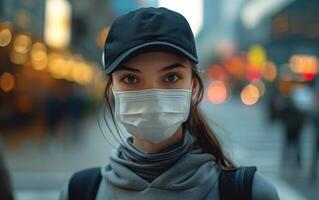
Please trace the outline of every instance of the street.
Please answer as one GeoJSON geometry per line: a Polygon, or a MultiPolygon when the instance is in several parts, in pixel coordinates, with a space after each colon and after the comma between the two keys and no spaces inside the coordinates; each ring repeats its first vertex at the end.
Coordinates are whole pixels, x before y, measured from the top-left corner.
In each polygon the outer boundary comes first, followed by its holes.
{"type": "MultiPolygon", "coordinates": [[[[205,100],[202,105],[202,109],[207,117],[210,124],[221,139],[226,150],[238,165],[256,165],[258,171],[268,178],[276,187],[281,199],[286,200],[297,200],[314,199],[318,192],[314,189],[318,186],[318,182],[310,184],[307,180],[311,145],[311,136],[312,132],[311,127],[305,127],[302,141],[303,153],[303,170],[296,175],[292,176],[284,176],[280,169],[281,163],[281,151],[283,138],[281,132],[282,128],[279,123],[269,124],[266,119],[265,107],[262,101],[257,104],[249,107],[244,105],[233,95],[232,99],[220,105],[214,105],[205,100]],[[304,190],[301,186],[294,185],[297,181],[304,184],[304,190]]],[[[73,172],[88,167],[105,165],[108,161],[108,157],[112,146],[104,139],[98,126],[97,119],[95,114],[83,123],[81,128],[83,132],[80,140],[75,143],[68,142],[63,135],[54,140],[39,140],[35,142],[31,140],[18,147],[7,147],[5,153],[7,164],[12,176],[16,196],[18,200],[57,199],[62,185],[66,182],[73,172]]],[[[102,118],[100,118],[103,131],[107,130],[102,118]]],[[[110,135],[108,137],[112,142],[116,146],[110,135]]],[[[287,173],[292,172],[291,169],[287,169],[287,173]]]]}

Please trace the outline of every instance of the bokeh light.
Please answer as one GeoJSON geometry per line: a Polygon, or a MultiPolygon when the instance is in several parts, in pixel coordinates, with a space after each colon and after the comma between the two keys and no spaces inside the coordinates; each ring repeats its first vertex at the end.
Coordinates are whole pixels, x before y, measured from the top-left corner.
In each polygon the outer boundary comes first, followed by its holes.
{"type": "Polygon", "coordinates": [[[292,72],[297,73],[302,75],[305,80],[312,80],[318,72],[318,60],[316,56],[306,55],[295,55],[291,57],[289,61],[290,61],[289,66],[292,72]]]}
{"type": "Polygon", "coordinates": [[[234,57],[227,60],[226,60],[224,64],[227,71],[236,77],[240,79],[243,77],[245,70],[244,63],[240,60],[242,59],[234,57]]]}
{"type": "Polygon", "coordinates": [[[97,45],[101,48],[103,48],[104,44],[105,41],[108,35],[109,31],[110,28],[108,27],[104,27],[97,35],[96,39],[97,45]]]}
{"type": "Polygon", "coordinates": [[[47,67],[48,61],[47,50],[46,46],[42,43],[41,42],[37,42],[33,44],[31,52],[31,61],[32,65],[35,70],[42,70],[47,67]]]}
{"type": "Polygon", "coordinates": [[[261,96],[263,96],[266,90],[266,87],[263,81],[259,80],[257,81],[253,81],[252,84],[258,89],[260,97],[261,96]]]}
{"type": "Polygon", "coordinates": [[[49,55],[49,59],[48,70],[53,77],[59,79],[65,79],[65,80],[77,82],[78,84],[85,85],[89,83],[93,80],[93,70],[91,65],[90,65],[86,62],[79,56],[73,56],[66,57],[57,53],[50,53],[49,55]]]}
{"type": "Polygon", "coordinates": [[[13,49],[10,54],[10,58],[13,64],[23,64],[27,62],[28,57],[27,53],[30,51],[32,43],[32,41],[30,37],[24,34],[20,34],[14,39],[13,48],[13,49]]]}
{"type": "Polygon", "coordinates": [[[58,79],[62,78],[60,72],[64,66],[65,64],[64,58],[60,55],[55,53],[51,53],[50,56],[49,62],[48,69],[50,73],[53,77],[58,79]]]}
{"type": "Polygon", "coordinates": [[[0,78],[0,85],[1,89],[5,92],[9,92],[14,88],[15,84],[15,80],[12,74],[8,72],[6,72],[2,74],[0,78]]]}
{"type": "Polygon", "coordinates": [[[71,71],[73,79],[78,83],[83,85],[87,84],[91,81],[93,77],[93,73],[89,66],[90,65],[88,65],[84,63],[79,63],[77,67],[72,68],[72,71],[71,71]]]}
{"type": "Polygon", "coordinates": [[[252,84],[248,84],[250,85],[245,86],[241,92],[240,96],[242,101],[245,105],[251,105],[255,104],[258,100],[260,96],[258,88],[254,85],[252,84]]]}
{"type": "Polygon", "coordinates": [[[227,89],[225,83],[221,81],[214,81],[210,83],[207,90],[207,97],[210,102],[214,104],[220,104],[224,102],[226,100],[227,96],[227,89]]]}
{"type": "Polygon", "coordinates": [[[251,46],[248,52],[248,60],[250,64],[258,66],[262,65],[266,60],[266,54],[265,50],[262,46],[258,44],[255,44],[251,46]]]}
{"type": "Polygon", "coordinates": [[[14,51],[21,54],[25,54],[30,50],[32,43],[32,41],[30,37],[26,35],[22,34],[20,35],[19,35],[15,38],[14,42],[14,46],[13,47],[14,51]]]}
{"type": "Polygon", "coordinates": [[[0,32],[0,46],[3,47],[7,46],[11,41],[12,37],[12,35],[11,31],[7,28],[3,29],[0,32]]]}
{"type": "Polygon", "coordinates": [[[271,61],[267,61],[265,64],[265,66],[263,72],[263,78],[267,80],[268,81],[274,81],[277,76],[277,69],[276,65],[272,62],[271,61]]]}
{"type": "Polygon", "coordinates": [[[24,64],[27,60],[27,54],[22,54],[15,51],[11,51],[10,55],[10,59],[12,63],[17,64],[24,64]]]}
{"type": "Polygon", "coordinates": [[[220,65],[216,64],[213,64],[209,66],[207,70],[206,74],[208,77],[206,78],[217,80],[225,80],[227,78],[227,74],[224,68],[220,65]]]}
{"type": "Polygon", "coordinates": [[[71,6],[69,1],[65,0],[47,0],[46,5],[45,27],[44,30],[44,38],[47,44],[52,47],[57,48],[65,48],[69,45],[71,32],[71,6]]]}

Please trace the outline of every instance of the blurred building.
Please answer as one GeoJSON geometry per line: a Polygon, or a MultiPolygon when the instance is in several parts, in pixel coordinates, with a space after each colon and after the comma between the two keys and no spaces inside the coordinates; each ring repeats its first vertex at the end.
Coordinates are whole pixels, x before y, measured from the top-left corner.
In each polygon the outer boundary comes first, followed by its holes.
{"type": "Polygon", "coordinates": [[[273,59],[275,61],[282,64],[289,60],[290,56],[295,54],[312,55],[319,55],[319,17],[318,13],[319,7],[319,2],[315,0],[309,0],[305,1],[301,0],[296,0],[290,4],[285,8],[277,13],[272,17],[271,24],[271,34],[270,41],[267,48],[268,48],[270,55],[273,59]]]}
{"type": "Polygon", "coordinates": [[[96,62],[100,64],[101,60],[101,50],[104,44],[104,41],[107,35],[108,31],[109,24],[110,24],[114,15],[109,7],[110,1],[108,0],[95,0],[91,1],[81,0],[70,0],[72,17],[71,18],[71,42],[70,46],[73,51],[79,53],[96,62]]]}
{"type": "Polygon", "coordinates": [[[200,67],[205,68],[207,64],[216,58],[216,57],[223,56],[234,53],[237,47],[236,27],[234,26],[237,21],[241,9],[245,2],[245,0],[228,1],[218,0],[211,1],[209,0],[203,0],[204,4],[204,11],[203,9],[204,20],[203,27],[197,38],[196,38],[198,45],[200,61],[200,67]]]}
{"type": "Polygon", "coordinates": [[[10,21],[16,26],[22,29],[27,30],[32,32],[39,37],[43,37],[44,32],[45,12],[45,2],[47,1],[41,0],[0,0],[0,19],[4,21],[10,21]]]}
{"type": "Polygon", "coordinates": [[[94,0],[90,1],[84,0],[70,0],[72,11],[72,32],[71,47],[73,51],[78,52],[90,59],[100,64],[101,64],[101,55],[103,46],[109,30],[110,25],[117,16],[125,13],[135,9],[142,6],[153,5],[145,1],[129,0],[123,0],[119,1],[115,0],[94,0]]]}
{"type": "Polygon", "coordinates": [[[252,19],[250,22],[248,17],[254,18],[253,10],[250,14],[250,9],[258,11],[258,6],[251,6],[246,4],[247,8],[243,8],[243,12],[237,23],[238,42],[241,50],[248,50],[251,44],[256,43],[262,44],[267,50],[268,57],[277,64],[281,65],[287,63],[291,55],[298,54],[318,55],[318,47],[319,29],[319,17],[317,13],[319,8],[319,2],[315,0],[311,0],[307,1],[299,0],[292,1],[288,0],[282,0],[275,4],[269,8],[269,12],[264,12],[264,16],[254,17],[260,20],[255,23],[252,19]]]}
{"type": "MultiPolygon", "coordinates": [[[[46,114],[45,111],[47,97],[54,95],[62,106],[67,102],[69,95],[74,89],[74,85],[80,86],[81,94],[86,103],[85,107],[90,107],[90,104],[95,104],[100,97],[105,78],[102,73],[101,69],[97,63],[100,62],[100,52],[96,38],[96,33],[92,38],[93,47],[87,46],[85,42],[80,49],[76,47],[76,42],[72,40],[71,15],[71,4],[65,0],[49,0],[45,1],[41,0],[2,0],[0,4],[0,99],[0,128],[3,133],[13,132],[21,127],[31,123],[33,127],[43,126],[46,114]],[[84,53],[89,51],[99,56],[95,59],[84,53]]],[[[89,30],[87,33],[79,36],[75,35],[79,41],[85,41],[90,40],[89,30]]],[[[34,132],[45,132],[42,128],[34,132]]]]}

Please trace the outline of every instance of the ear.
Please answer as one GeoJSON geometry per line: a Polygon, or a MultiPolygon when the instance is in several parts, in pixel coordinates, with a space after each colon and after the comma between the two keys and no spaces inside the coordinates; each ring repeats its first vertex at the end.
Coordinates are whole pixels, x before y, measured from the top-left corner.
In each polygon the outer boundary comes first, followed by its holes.
{"type": "Polygon", "coordinates": [[[196,101],[196,97],[198,90],[198,83],[197,79],[193,79],[192,82],[192,94],[191,98],[192,100],[190,101],[195,102],[196,101]]]}
{"type": "Polygon", "coordinates": [[[193,94],[197,91],[198,83],[197,79],[193,79],[192,82],[192,90],[193,94]]]}
{"type": "Polygon", "coordinates": [[[193,84],[193,89],[196,89],[198,84],[198,83],[197,79],[194,79],[193,84]]]}

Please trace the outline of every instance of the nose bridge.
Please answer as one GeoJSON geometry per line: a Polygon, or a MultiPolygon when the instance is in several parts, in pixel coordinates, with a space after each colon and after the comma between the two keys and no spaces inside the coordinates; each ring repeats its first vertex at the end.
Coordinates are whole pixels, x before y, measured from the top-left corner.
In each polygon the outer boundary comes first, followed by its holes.
{"type": "Polygon", "coordinates": [[[157,89],[161,87],[161,86],[158,80],[157,75],[158,74],[149,74],[145,79],[144,85],[144,89],[157,89]]]}

